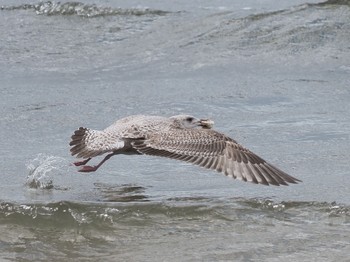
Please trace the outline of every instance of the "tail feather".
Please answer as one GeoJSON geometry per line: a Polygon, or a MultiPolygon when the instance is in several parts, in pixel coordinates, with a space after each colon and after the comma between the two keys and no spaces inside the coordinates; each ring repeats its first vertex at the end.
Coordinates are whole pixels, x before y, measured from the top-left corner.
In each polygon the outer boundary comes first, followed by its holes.
{"type": "Polygon", "coordinates": [[[76,155],[79,158],[88,158],[97,156],[105,153],[111,151],[121,148],[124,145],[123,142],[113,137],[109,134],[105,132],[101,131],[94,130],[82,127],[75,131],[71,138],[71,142],[68,144],[73,147],[70,150],[72,156],[76,155]]]}

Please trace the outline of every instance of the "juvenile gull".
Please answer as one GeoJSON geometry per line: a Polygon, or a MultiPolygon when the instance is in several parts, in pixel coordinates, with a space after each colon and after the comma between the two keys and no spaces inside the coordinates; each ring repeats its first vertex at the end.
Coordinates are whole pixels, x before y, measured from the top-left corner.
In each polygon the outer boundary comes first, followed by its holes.
{"type": "Polygon", "coordinates": [[[80,172],[94,172],[107,160],[113,155],[122,154],[142,154],[166,157],[184,161],[223,173],[230,177],[257,184],[272,185],[288,185],[288,183],[296,183],[301,181],[287,174],[264,160],[229,137],[212,129],[213,121],[206,119],[200,119],[187,115],[179,115],[168,118],[157,116],[136,115],[120,119],[102,131],[94,130],[82,127],[75,131],[71,138],[70,149],[72,155],[85,160],[73,164],[81,166],[80,172]],[[100,163],[95,166],[85,165],[90,159],[109,152],[100,163]]]}

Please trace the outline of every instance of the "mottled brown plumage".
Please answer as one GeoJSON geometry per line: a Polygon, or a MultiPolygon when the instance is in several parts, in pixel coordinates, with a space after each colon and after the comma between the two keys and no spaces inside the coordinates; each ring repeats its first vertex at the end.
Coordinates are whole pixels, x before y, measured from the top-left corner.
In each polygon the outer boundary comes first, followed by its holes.
{"type": "Polygon", "coordinates": [[[80,127],[74,134],[70,143],[72,155],[87,159],[83,161],[75,163],[77,166],[86,164],[91,158],[108,152],[110,153],[96,166],[83,166],[80,172],[90,172],[95,171],[108,159],[113,155],[118,154],[142,154],[166,157],[188,162],[208,169],[212,169],[221,172],[230,177],[258,184],[270,185],[288,185],[288,183],[296,183],[300,181],[270,164],[252,152],[240,145],[234,140],[223,134],[211,129],[212,121],[205,119],[198,119],[191,116],[181,115],[168,118],[164,117],[138,115],[124,118],[102,131],[98,131],[80,127]]]}

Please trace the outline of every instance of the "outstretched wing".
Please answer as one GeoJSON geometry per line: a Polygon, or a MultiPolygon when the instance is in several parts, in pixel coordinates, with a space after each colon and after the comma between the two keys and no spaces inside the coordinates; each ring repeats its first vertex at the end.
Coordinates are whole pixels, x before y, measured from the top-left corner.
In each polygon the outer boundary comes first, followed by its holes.
{"type": "Polygon", "coordinates": [[[242,180],[265,185],[288,185],[288,183],[297,183],[299,180],[289,175],[270,164],[252,152],[246,149],[230,138],[213,130],[195,129],[175,129],[169,132],[163,132],[157,133],[144,140],[133,141],[132,145],[136,150],[143,154],[167,157],[184,161],[210,169],[213,169],[223,173],[228,176],[242,180]]]}

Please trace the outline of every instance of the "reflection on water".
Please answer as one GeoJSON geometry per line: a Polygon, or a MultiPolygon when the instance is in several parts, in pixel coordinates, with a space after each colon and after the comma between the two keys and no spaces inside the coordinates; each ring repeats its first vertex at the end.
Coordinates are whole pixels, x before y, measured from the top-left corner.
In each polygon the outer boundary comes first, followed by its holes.
{"type": "Polygon", "coordinates": [[[145,193],[146,188],[139,186],[130,184],[118,185],[113,185],[102,183],[96,183],[94,184],[95,188],[94,189],[98,191],[98,195],[102,198],[100,201],[107,202],[122,202],[143,201],[148,201],[147,196],[145,193]]]}

